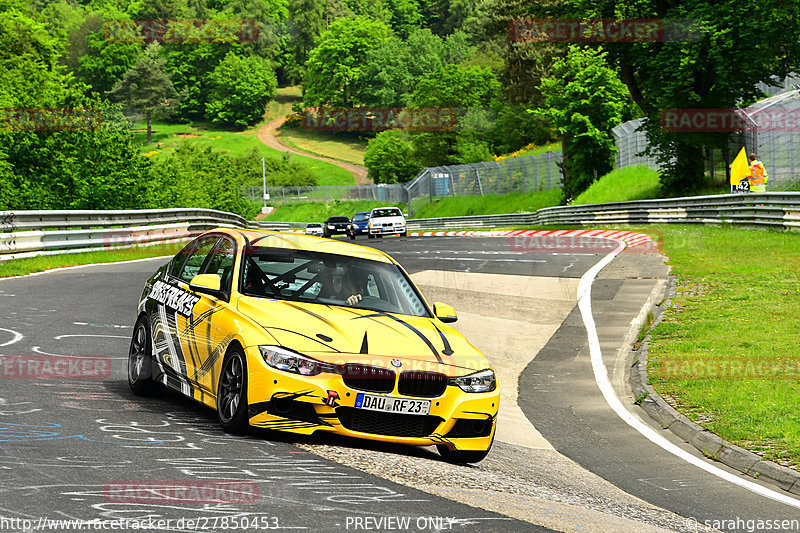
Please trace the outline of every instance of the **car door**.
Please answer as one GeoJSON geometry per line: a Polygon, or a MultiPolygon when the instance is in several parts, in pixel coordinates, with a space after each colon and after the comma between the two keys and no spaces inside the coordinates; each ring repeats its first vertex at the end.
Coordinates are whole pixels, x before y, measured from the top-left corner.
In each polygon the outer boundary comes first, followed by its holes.
{"type": "Polygon", "coordinates": [[[230,300],[234,271],[236,252],[236,243],[232,238],[225,236],[217,244],[201,273],[220,275],[220,291],[218,295],[201,294],[196,321],[193,331],[193,351],[198,363],[193,380],[199,387],[202,394],[216,395],[217,379],[224,355],[233,337],[233,329],[230,325],[231,317],[230,300]]]}
{"type": "Polygon", "coordinates": [[[196,386],[195,375],[201,363],[198,358],[195,331],[213,306],[213,302],[189,289],[189,283],[194,276],[202,272],[216,246],[220,240],[220,236],[211,234],[198,238],[183,256],[179,255],[171,266],[159,291],[160,298],[151,314],[155,353],[154,357],[160,371],[167,376],[166,384],[186,395],[202,401],[203,394],[196,386]]]}

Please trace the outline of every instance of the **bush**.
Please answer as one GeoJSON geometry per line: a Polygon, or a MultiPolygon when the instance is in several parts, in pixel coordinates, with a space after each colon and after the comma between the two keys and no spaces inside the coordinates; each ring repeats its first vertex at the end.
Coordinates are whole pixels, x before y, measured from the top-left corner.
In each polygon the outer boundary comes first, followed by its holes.
{"type": "Polygon", "coordinates": [[[369,141],[364,157],[365,166],[369,169],[369,176],[377,183],[399,183],[411,180],[422,167],[416,161],[414,155],[414,149],[405,132],[401,130],[388,130],[380,133],[374,138],[369,141]]]}
{"type": "Polygon", "coordinates": [[[248,219],[254,217],[260,208],[243,197],[244,178],[247,168],[252,166],[252,157],[233,157],[208,148],[203,149],[191,144],[183,144],[174,151],[154,161],[153,177],[147,184],[150,207],[157,208],[207,208],[236,213],[248,219]]]}

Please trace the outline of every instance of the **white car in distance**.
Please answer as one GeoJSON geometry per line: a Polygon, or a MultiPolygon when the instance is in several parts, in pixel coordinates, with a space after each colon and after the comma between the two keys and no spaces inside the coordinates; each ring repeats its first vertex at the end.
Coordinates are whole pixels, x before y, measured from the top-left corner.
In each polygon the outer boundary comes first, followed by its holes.
{"type": "Polygon", "coordinates": [[[324,229],[322,223],[307,223],[304,233],[308,235],[312,235],[322,237],[324,233],[324,229]]]}
{"type": "Polygon", "coordinates": [[[403,236],[407,236],[406,220],[401,210],[396,207],[382,207],[372,209],[370,213],[368,228],[368,238],[374,238],[394,234],[403,236]]]}

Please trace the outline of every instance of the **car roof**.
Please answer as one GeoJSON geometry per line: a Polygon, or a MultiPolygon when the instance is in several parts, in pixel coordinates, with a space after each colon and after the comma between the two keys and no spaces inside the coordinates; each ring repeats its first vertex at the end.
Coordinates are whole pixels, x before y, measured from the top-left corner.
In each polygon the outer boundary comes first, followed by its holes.
{"type": "Polygon", "coordinates": [[[299,233],[290,233],[261,230],[242,230],[230,228],[217,228],[208,232],[228,234],[236,238],[240,245],[247,245],[268,248],[283,248],[297,250],[305,250],[349,256],[388,263],[394,263],[393,259],[386,254],[376,249],[341,241],[330,239],[323,239],[299,233]]]}

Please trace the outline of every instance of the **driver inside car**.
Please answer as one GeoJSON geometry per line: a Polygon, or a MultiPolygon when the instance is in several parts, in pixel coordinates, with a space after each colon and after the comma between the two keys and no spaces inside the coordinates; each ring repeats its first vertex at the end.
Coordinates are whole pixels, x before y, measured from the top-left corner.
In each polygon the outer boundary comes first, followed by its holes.
{"type": "Polygon", "coordinates": [[[327,292],[329,297],[334,299],[343,300],[349,305],[352,306],[358,303],[363,299],[362,295],[364,288],[364,283],[360,281],[361,276],[358,276],[355,272],[347,273],[344,267],[339,266],[332,271],[330,277],[330,286],[327,292]]]}

